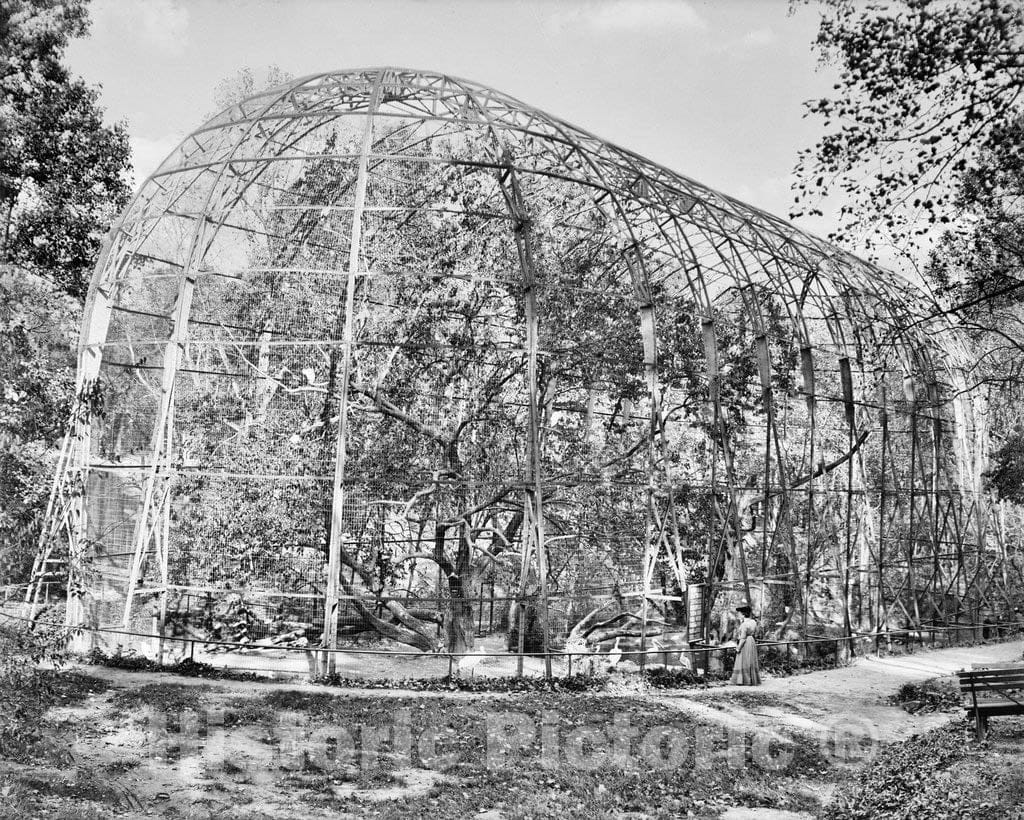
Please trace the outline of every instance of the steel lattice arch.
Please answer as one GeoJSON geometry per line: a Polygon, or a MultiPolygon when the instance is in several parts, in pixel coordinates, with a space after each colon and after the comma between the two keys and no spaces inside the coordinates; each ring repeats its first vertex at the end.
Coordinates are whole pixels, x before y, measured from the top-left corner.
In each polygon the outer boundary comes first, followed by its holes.
{"type": "Polygon", "coordinates": [[[983,495],[984,410],[967,387],[964,345],[930,298],[916,286],[775,218],[489,88],[440,74],[388,68],[324,73],[260,93],[226,109],[188,136],[142,186],[112,232],[89,293],[80,351],[78,407],[61,462],[39,567],[68,550],[70,622],[93,627],[249,641],[299,634],[312,645],[345,646],[356,633],[377,635],[386,646],[461,653],[484,633],[506,634],[509,650],[542,651],[618,630],[646,646],[675,631],[692,641],[713,638],[721,609],[745,596],[780,630],[850,635],[928,624],[973,624],[1012,605],[983,495]]]}

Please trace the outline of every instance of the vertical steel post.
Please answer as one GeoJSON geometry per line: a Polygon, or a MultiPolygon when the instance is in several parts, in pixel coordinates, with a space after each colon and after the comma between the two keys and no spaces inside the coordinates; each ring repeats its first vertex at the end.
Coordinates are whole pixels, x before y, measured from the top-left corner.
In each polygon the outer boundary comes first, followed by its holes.
{"type": "Polygon", "coordinates": [[[507,154],[497,179],[513,222],[513,232],[523,280],[523,300],[526,328],[528,415],[527,462],[530,475],[523,501],[523,558],[520,587],[519,652],[517,672],[522,675],[526,608],[522,596],[525,592],[530,552],[536,552],[541,610],[546,677],[552,677],[550,650],[547,564],[542,476],[539,369],[539,316],[537,306],[537,271],[532,247],[531,222],[514,168],[507,154]]]}
{"type": "Polygon", "coordinates": [[[715,442],[715,433],[718,423],[718,378],[717,347],[715,339],[713,322],[709,316],[702,321],[702,338],[705,355],[705,364],[708,376],[708,404],[706,410],[709,423],[709,433],[707,437],[707,446],[710,463],[709,467],[708,534],[707,576],[705,580],[705,593],[701,598],[701,608],[700,612],[702,637],[707,642],[710,638],[710,621],[713,577],[717,572],[719,547],[716,542],[716,512],[717,454],[715,442]]]}
{"type": "Polygon", "coordinates": [[[852,555],[852,524],[853,466],[854,462],[853,449],[856,438],[856,415],[852,373],[849,357],[841,357],[839,363],[843,400],[848,432],[848,449],[850,455],[847,461],[846,518],[845,548],[843,558],[842,578],[843,582],[843,598],[844,632],[847,639],[847,648],[852,650],[851,598],[850,579],[852,555]]]}
{"type": "Polygon", "coordinates": [[[877,633],[881,632],[883,620],[887,620],[888,610],[883,601],[885,594],[884,572],[885,558],[885,524],[887,493],[886,486],[888,466],[887,462],[889,442],[887,396],[884,371],[881,376],[879,422],[881,431],[879,505],[878,552],[878,580],[875,623],[876,641],[876,652],[878,651],[879,639],[877,633]]]}
{"type": "MultiPolygon", "coordinates": [[[[525,214],[515,174],[511,173],[512,196],[519,214],[515,230],[524,281],[524,306],[526,323],[528,414],[528,442],[530,454],[532,517],[532,539],[537,558],[538,578],[540,588],[545,674],[548,679],[552,677],[550,648],[547,577],[548,572],[546,551],[541,458],[540,403],[538,372],[539,338],[539,319],[537,307],[536,274],[529,233],[529,221],[525,214]]],[[[525,626],[521,623],[521,635],[525,626]]]]}
{"type": "Polygon", "coordinates": [[[914,570],[915,550],[916,503],[915,494],[915,477],[918,455],[918,435],[916,390],[913,378],[909,373],[904,376],[903,387],[906,400],[909,406],[909,418],[911,429],[909,477],[909,490],[908,533],[906,550],[907,558],[907,586],[911,601],[913,626],[921,626],[916,587],[916,574],[914,570]]]}
{"type": "MultiPolygon", "coordinates": [[[[158,482],[162,487],[168,480],[173,439],[173,407],[176,380],[187,340],[189,319],[198,271],[210,222],[206,216],[197,227],[187,253],[178,284],[177,296],[172,313],[172,333],[164,348],[160,393],[160,403],[155,421],[151,447],[152,464],[147,474],[143,495],[143,501],[134,539],[134,550],[128,581],[122,624],[124,629],[129,629],[134,594],[141,579],[142,566],[159,522],[150,522],[154,510],[158,482]]],[[[162,512],[163,506],[161,497],[157,514],[162,512]]],[[[212,188],[206,203],[212,199],[212,188]]]]}
{"type": "Polygon", "coordinates": [[[812,532],[814,521],[814,486],[816,415],[816,383],[812,348],[808,346],[800,349],[803,387],[808,414],[809,457],[809,475],[807,495],[807,511],[805,527],[805,562],[806,566],[802,599],[801,620],[803,633],[806,637],[811,591],[811,579],[813,567],[812,543],[812,532]]]}
{"type": "Polygon", "coordinates": [[[630,272],[640,318],[640,329],[644,352],[644,369],[650,400],[650,412],[648,430],[647,502],[643,570],[643,596],[641,604],[640,669],[644,670],[646,662],[647,626],[652,577],[659,553],[660,537],[655,535],[654,516],[654,506],[656,502],[654,466],[656,458],[656,439],[661,429],[661,419],[660,388],[657,369],[658,365],[657,334],[653,297],[650,288],[638,266],[626,256],[626,262],[630,272]]]}
{"type": "Polygon", "coordinates": [[[321,643],[324,657],[322,666],[329,675],[336,671],[337,617],[341,564],[341,550],[345,496],[344,486],[347,452],[349,383],[351,373],[354,332],[354,299],[361,244],[362,221],[365,204],[369,158],[375,113],[380,104],[382,85],[382,73],[377,73],[367,104],[366,117],[358,165],[351,230],[344,313],[343,347],[336,452],[332,489],[330,537],[328,547],[328,574],[325,592],[324,627],[321,643]]]}
{"type": "Polygon", "coordinates": [[[933,373],[926,386],[929,405],[932,418],[932,471],[930,489],[930,515],[932,535],[933,563],[932,590],[932,608],[936,616],[941,615],[943,622],[948,622],[947,601],[948,597],[942,586],[942,569],[941,558],[943,541],[941,532],[939,507],[941,463],[941,446],[942,426],[940,412],[939,389],[933,373]],[[942,594],[941,608],[936,600],[942,594]]]}
{"type": "MultiPolygon", "coordinates": [[[[83,332],[79,343],[76,382],[76,404],[63,469],[63,474],[55,479],[50,514],[57,515],[57,499],[69,480],[80,482],[79,493],[73,493],[67,507],[60,512],[62,520],[54,523],[54,536],[59,526],[66,526],[69,535],[68,552],[67,595],[65,626],[72,628],[83,626],[85,621],[84,582],[82,575],[87,522],[86,496],[88,488],[91,453],[92,416],[86,392],[97,386],[103,357],[102,343],[106,338],[112,313],[111,282],[116,280],[125,260],[119,249],[116,261],[110,262],[115,249],[108,243],[104,249],[104,264],[107,268],[107,279],[99,281],[88,295],[83,318],[83,332]]],[[[91,639],[82,635],[72,639],[71,648],[79,652],[87,649],[91,639]]]]}
{"type": "MultiPolygon", "coordinates": [[[[166,477],[169,472],[173,430],[167,427],[169,411],[173,404],[174,386],[180,359],[187,337],[188,322],[198,269],[205,252],[207,233],[213,221],[210,216],[212,203],[231,164],[223,161],[197,212],[202,214],[194,230],[182,266],[172,318],[173,324],[171,336],[165,347],[161,385],[161,399],[155,423],[151,449],[153,462],[146,478],[142,507],[135,538],[135,548],[128,584],[123,622],[127,628],[130,617],[130,610],[141,567],[152,533],[148,520],[153,501],[155,487],[162,466],[166,477]]],[[[261,115],[267,112],[288,91],[283,91],[268,100],[235,139],[231,150],[237,149],[256,127],[261,115]]],[[[110,305],[109,300],[103,308],[109,322],[110,305]]],[[[90,316],[89,322],[95,321],[95,316],[90,316]]]]}
{"type": "MultiPolygon", "coordinates": [[[[763,581],[768,575],[768,555],[769,539],[768,530],[770,499],[772,458],[771,454],[772,430],[774,419],[771,382],[771,369],[767,338],[763,334],[756,337],[758,372],[762,390],[762,400],[765,417],[763,492],[761,562],[760,573],[763,581]]],[[[784,465],[780,462],[779,466],[780,476],[784,465]]],[[[781,504],[786,504],[785,496],[781,504]]]]}
{"type": "MultiPolygon", "coordinates": [[[[729,447],[727,426],[721,406],[717,343],[713,321],[709,319],[702,322],[703,341],[710,374],[714,421],[720,437],[729,498],[729,506],[727,516],[731,524],[733,537],[738,556],[745,597],[750,603],[750,586],[736,492],[736,482],[731,451],[729,447]]],[[[707,608],[709,612],[713,604],[709,579],[707,608]]]]}

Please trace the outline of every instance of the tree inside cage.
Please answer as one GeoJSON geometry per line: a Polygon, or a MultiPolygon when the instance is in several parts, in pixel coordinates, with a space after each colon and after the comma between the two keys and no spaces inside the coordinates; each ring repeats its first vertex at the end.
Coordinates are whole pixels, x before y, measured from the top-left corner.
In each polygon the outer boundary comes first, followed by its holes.
{"type": "Polygon", "coordinates": [[[111,233],[90,287],[80,351],[78,412],[64,448],[39,561],[67,553],[71,623],[147,634],[180,631],[212,641],[302,640],[329,650],[373,637],[384,647],[465,653],[480,635],[501,634],[508,651],[551,654],[566,643],[591,647],[631,637],[643,652],[661,637],[707,642],[740,597],[750,600],[773,632],[841,635],[981,621],[981,615],[1014,606],[981,483],[986,443],[983,409],[963,377],[967,354],[955,329],[922,289],[788,224],[494,90],[449,76],[389,68],[325,73],[288,82],[234,104],[189,135],[140,188],[111,233]]]}

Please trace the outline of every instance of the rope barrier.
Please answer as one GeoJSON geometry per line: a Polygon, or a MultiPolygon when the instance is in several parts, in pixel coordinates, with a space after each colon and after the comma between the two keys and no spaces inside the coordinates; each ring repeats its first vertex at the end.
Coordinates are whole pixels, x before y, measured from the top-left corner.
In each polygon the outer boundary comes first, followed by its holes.
{"type": "MultiPolygon", "coordinates": [[[[517,659],[521,657],[544,657],[545,653],[500,653],[472,652],[462,653],[382,650],[342,647],[330,649],[314,646],[291,646],[283,644],[259,644],[181,636],[162,635],[107,627],[79,626],[70,628],[72,634],[82,633],[117,635],[190,644],[231,648],[244,651],[284,650],[290,652],[347,655],[368,655],[392,657],[436,658],[463,658],[468,657],[517,659]]],[[[931,626],[913,629],[857,633],[851,636],[820,637],[786,640],[759,640],[758,647],[837,643],[885,637],[907,636],[927,632],[959,631],[964,629],[991,628],[1002,630],[1015,627],[1024,632],[1024,620],[999,623],[966,623],[948,626],[931,626]]],[[[685,648],[667,648],[649,647],[644,650],[620,650],[622,657],[680,652],[699,654],[737,648],[725,645],[697,646],[688,643],[685,648]]],[[[561,657],[599,658],[607,653],[550,651],[546,655],[554,658],[561,657]]],[[[30,618],[0,612],[1,618],[33,624],[30,618]]],[[[658,636],[654,634],[651,639],[656,640],[658,636]]]]}

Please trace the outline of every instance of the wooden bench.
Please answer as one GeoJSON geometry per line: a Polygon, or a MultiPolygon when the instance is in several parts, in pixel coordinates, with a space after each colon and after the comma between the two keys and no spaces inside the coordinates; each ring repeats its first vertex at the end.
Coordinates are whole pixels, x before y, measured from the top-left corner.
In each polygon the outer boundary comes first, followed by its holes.
{"type": "Polygon", "coordinates": [[[976,666],[969,670],[962,670],[957,673],[963,698],[963,707],[975,720],[976,739],[984,740],[987,730],[988,718],[992,716],[1024,714],[1024,664],[1010,664],[1002,667],[988,666],[976,666]]]}

